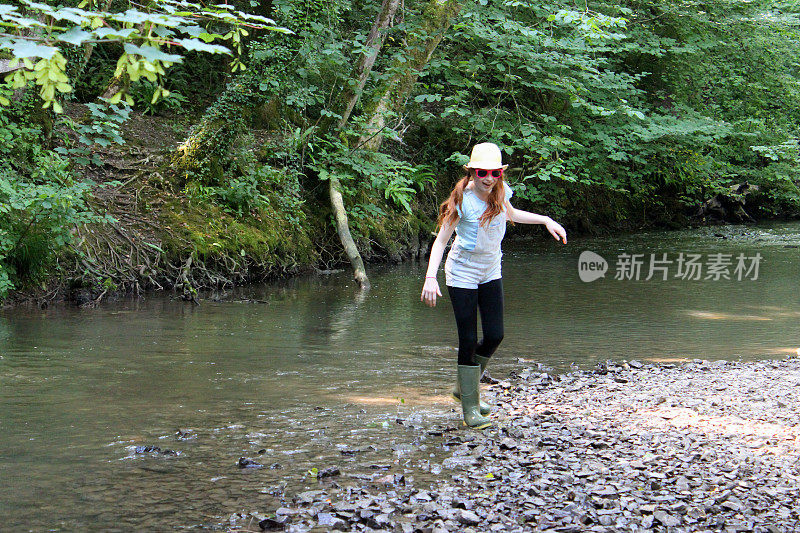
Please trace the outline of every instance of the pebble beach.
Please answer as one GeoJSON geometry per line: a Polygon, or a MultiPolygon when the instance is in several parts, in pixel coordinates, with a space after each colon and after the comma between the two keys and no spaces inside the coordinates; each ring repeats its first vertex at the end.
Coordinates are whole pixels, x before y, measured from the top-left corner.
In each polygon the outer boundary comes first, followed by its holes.
{"type": "Polygon", "coordinates": [[[319,489],[288,496],[285,506],[243,517],[229,530],[444,532],[448,531],[625,532],[661,531],[666,532],[800,532],[800,360],[788,359],[756,362],[694,361],[674,365],[631,361],[599,363],[596,368],[555,375],[540,366],[522,369],[499,381],[487,376],[483,397],[494,404],[494,426],[481,432],[456,426],[428,430],[447,451],[440,463],[424,461],[415,467],[428,473],[425,482],[415,482],[414,470],[378,472],[370,479],[348,477],[347,470],[334,467],[322,473],[319,489]]]}

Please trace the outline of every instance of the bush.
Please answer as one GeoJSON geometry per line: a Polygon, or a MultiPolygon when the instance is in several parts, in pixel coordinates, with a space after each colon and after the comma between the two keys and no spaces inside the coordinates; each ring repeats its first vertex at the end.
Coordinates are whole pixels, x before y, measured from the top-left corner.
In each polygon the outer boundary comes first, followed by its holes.
{"type": "Polygon", "coordinates": [[[5,110],[0,110],[0,139],[13,138],[13,143],[0,143],[0,298],[4,298],[10,290],[38,281],[52,263],[56,253],[72,240],[71,230],[74,224],[107,220],[92,212],[85,201],[91,187],[90,183],[76,181],[71,174],[69,161],[42,147],[40,143],[40,130],[31,126],[12,122],[5,110]]]}
{"type": "Polygon", "coordinates": [[[158,86],[156,83],[146,80],[142,80],[131,85],[130,93],[134,101],[134,107],[141,110],[144,114],[157,115],[166,112],[178,112],[182,111],[187,102],[187,98],[182,94],[174,90],[169,91],[166,94],[160,93],[163,97],[158,98],[154,101],[155,96],[158,86]]]}
{"type": "Polygon", "coordinates": [[[266,198],[259,190],[259,184],[257,175],[251,173],[241,177],[230,179],[227,185],[215,189],[220,202],[227,210],[240,216],[260,207],[266,202],[266,198]]]}

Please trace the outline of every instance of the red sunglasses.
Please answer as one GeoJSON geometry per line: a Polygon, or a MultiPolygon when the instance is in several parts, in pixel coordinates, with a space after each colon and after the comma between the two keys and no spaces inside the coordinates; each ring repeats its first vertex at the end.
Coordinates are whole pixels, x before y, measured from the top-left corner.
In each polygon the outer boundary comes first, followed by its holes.
{"type": "Polygon", "coordinates": [[[481,178],[484,178],[491,173],[491,176],[495,178],[501,178],[503,175],[503,170],[501,169],[490,170],[482,169],[476,169],[476,175],[481,178]]]}

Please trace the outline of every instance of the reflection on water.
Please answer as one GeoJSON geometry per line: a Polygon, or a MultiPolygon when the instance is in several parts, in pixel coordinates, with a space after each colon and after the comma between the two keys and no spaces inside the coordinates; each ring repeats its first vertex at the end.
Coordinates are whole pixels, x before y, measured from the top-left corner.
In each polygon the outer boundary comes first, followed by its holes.
{"type": "Polygon", "coordinates": [[[739,315],[724,313],[716,313],[712,312],[691,310],[686,312],[690,316],[696,318],[708,320],[728,320],[751,321],[768,321],[773,319],[765,316],[745,315],[739,315]]]}
{"type": "MultiPolygon", "coordinates": [[[[453,377],[456,337],[447,297],[431,310],[418,301],[425,264],[372,269],[373,290],[358,294],[347,273],[292,280],[222,293],[196,307],[158,295],[143,301],[108,304],[98,309],[7,310],[0,315],[0,506],[6,529],[103,530],[222,527],[227,516],[238,511],[263,511],[278,505],[284,493],[316,485],[307,470],[337,465],[345,472],[369,472],[369,463],[391,463],[399,472],[409,460],[440,451],[411,427],[458,423],[458,414],[447,396],[453,377]],[[180,452],[179,456],[131,453],[144,444],[180,452]],[[266,465],[260,470],[240,470],[235,464],[244,455],[266,465]]],[[[506,292],[506,338],[490,371],[501,376],[526,361],[541,362],[562,372],[576,363],[586,367],[608,358],[659,360],[780,357],[798,354],[798,248],[800,224],[750,228],[723,228],[571,240],[569,245],[517,242],[506,245],[504,280],[506,292]],[[585,249],[611,260],[620,253],[762,254],[758,280],[615,281],[612,267],[606,277],[586,284],[577,277],[577,257],[585,249]]]]}

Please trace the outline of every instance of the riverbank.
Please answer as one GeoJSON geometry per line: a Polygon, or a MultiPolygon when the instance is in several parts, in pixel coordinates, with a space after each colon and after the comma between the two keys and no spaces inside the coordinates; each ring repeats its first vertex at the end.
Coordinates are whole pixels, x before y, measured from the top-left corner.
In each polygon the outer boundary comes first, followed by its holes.
{"type": "MultiPolygon", "coordinates": [[[[269,142],[276,142],[275,132],[254,129],[238,150],[229,169],[214,179],[176,170],[173,161],[198,117],[187,115],[156,117],[133,111],[119,134],[126,142],[92,147],[92,165],[61,159],[62,182],[86,182],[85,206],[88,219],[75,216],[62,221],[68,229],[55,243],[46,237],[53,231],[36,225],[36,231],[21,230],[14,251],[0,266],[0,281],[7,269],[11,291],[7,298],[0,282],[0,303],[4,308],[25,302],[41,307],[64,300],[86,308],[114,298],[161,290],[197,304],[200,291],[230,288],[309,272],[351,268],[335,230],[326,181],[279,161],[267,164],[269,142]]],[[[417,182],[382,183],[392,174],[382,171],[372,187],[356,186],[352,179],[345,195],[351,232],[363,259],[372,264],[424,258],[433,236],[438,202],[447,195],[458,174],[455,166],[444,166],[435,175],[420,171],[417,182]]],[[[779,214],[778,210],[741,215],[746,195],[749,209],[764,200],[752,199],[758,188],[719,194],[687,210],[676,208],[669,217],[639,217],[640,205],[630,205],[602,188],[580,187],[574,198],[605,198],[606,211],[578,203],[571,206],[536,203],[519,193],[516,207],[552,214],[569,229],[571,236],[662,227],[673,229],[728,221],[737,223],[779,214]]],[[[83,104],[70,103],[65,111],[76,124],[88,123],[92,115],[83,104]]],[[[546,232],[531,227],[513,229],[515,235],[548,240],[546,232]]],[[[525,190],[517,169],[511,169],[508,179],[518,192],[525,190]]],[[[75,132],[62,127],[62,137],[77,142],[75,132]]],[[[42,219],[53,218],[43,211],[42,219]]],[[[28,215],[14,215],[25,221],[28,215]]]]}
{"type": "MultiPolygon", "coordinates": [[[[43,308],[53,303],[65,301],[88,308],[111,299],[142,295],[148,291],[164,291],[198,304],[200,291],[226,289],[305,273],[350,267],[335,228],[327,188],[292,168],[272,167],[257,160],[270,133],[264,130],[253,131],[245,146],[240,147],[235,166],[213,184],[191,174],[174,170],[173,159],[194,123],[191,116],[157,117],[133,111],[120,134],[125,143],[93,147],[92,156],[98,164],[71,163],[71,179],[87,182],[86,205],[101,220],[71,224],[68,241],[34,260],[36,268],[17,264],[14,287],[5,298],[0,284],[0,307],[30,304],[43,308]]],[[[374,264],[395,263],[425,255],[435,224],[435,195],[431,187],[419,190],[404,208],[379,191],[355,187],[346,194],[351,232],[364,261],[374,264]]],[[[77,124],[91,119],[86,106],[72,102],[65,111],[77,124]]]]}
{"type": "Polygon", "coordinates": [[[431,432],[446,452],[440,465],[425,461],[413,469],[379,471],[368,479],[349,477],[346,469],[335,467],[320,476],[320,490],[303,492],[286,501],[285,507],[233,518],[232,531],[283,529],[290,531],[364,530],[411,531],[748,531],[779,532],[800,530],[799,497],[800,455],[800,363],[798,359],[752,362],[694,361],[683,364],[604,363],[590,371],[578,371],[559,376],[528,368],[486,387],[485,395],[495,406],[495,426],[483,432],[456,428],[455,414],[452,427],[431,432]],[[414,476],[436,480],[431,483],[414,483],[414,476]]]}

